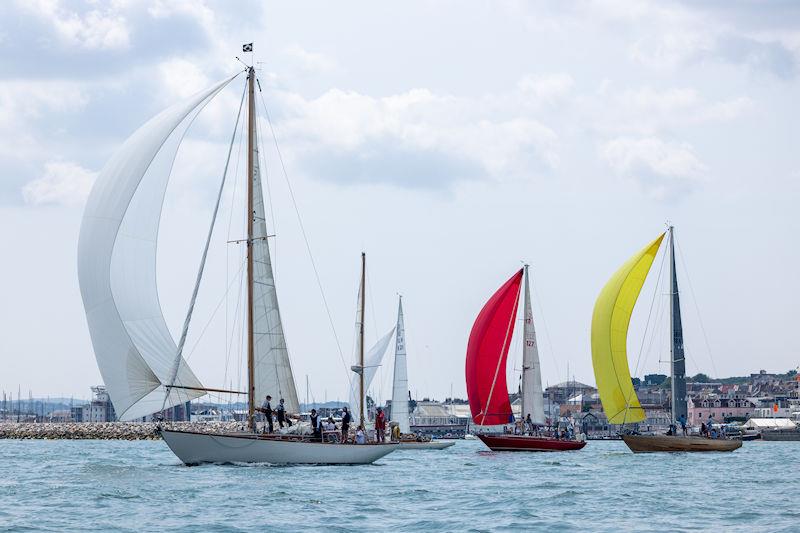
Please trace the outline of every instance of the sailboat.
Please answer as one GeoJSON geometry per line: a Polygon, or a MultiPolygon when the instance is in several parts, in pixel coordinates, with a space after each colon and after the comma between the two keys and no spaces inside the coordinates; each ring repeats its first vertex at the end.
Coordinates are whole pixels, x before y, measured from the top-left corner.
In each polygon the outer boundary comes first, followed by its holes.
{"type": "Polygon", "coordinates": [[[410,423],[410,414],[408,410],[409,396],[407,361],[404,321],[402,302],[402,295],[399,299],[396,330],[391,415],[391,421],[398,424],[401,435],[399,446],[401,450],[410,449],[433,449],[438,450],[448,448],[456,443],[452,440],[424,439],[418,437],[411,432],[410,423]]]}
{"type": "Polygon", "coordinates": [[[256,71],[251,65],[242,72],[227,78],[154,116],[127,139],[99,174],[88,199],[82,222],[78,247],[80,288],[97,363],[120,421],[136,420],[213,392],[247,394],[247,431],[219,434],[160,427],[161,436],[169,447],[185,464],[240,462],[259,462],[277,464],[363,464],[373,462],[394,450],[396,445],[362,445],[313,442],[309,436],[264,434],[256,433],[255,405],[268,395],[285,400],[287,412],[299,413],[299,405],[280,314],[269,248],[259,160],[255,100],[256,71]],[[246,78],[223,177],[194,288],[179,341],[175,342],[160,309],[156,280],[156,246],[162,206],[175,155],[188,128],[204,107],[244,71],[246,78]],[[243,392],[203,386],[183,357],[183,349],[195,304],[245,98],[247,102],[247,237],[241,241],[247,246],[246,287],[247,390],[243,392]]]}
{"type": "MultiPolygon", "coordinates": [[[[466,381],[468,398],[474,425],[480,426],[499,427],[514,421],[507,389],[505,367],[516,320],[522,283],[524,277],[524,305],[522,389],[522,413],[523,419],[530,415],[533,423],[539,426],[545,425],[541,373],[530,299],[528,265],[525,265],[497,290],[484,306],[475,321],[469,339],[466,357],[466,381]]],[[[585,447],[586,441],[560,439],[542,436],[508,434],[498,431],[494,432],[478,432],[477,437],[493,451],[558,451],[577,450],[585,447]]]]}
{"type": "MultiPolygon", "coordinates": [[[[628,260],[610,279],[600,293],[596,302],[592,319],[591,342],[593,367],[601,401],[610,424],[633,424],[644,420],[646,416],[634,389],[628,365],[627,350],[627,333],[633,310],[651,266],[664,238],[668,236],[670,302],[671,402],[671,412],[673,423],[687,415],[685,363],[679,293],[674,250],[674,227],[669,225],[669,229],[628,260]]],[[[640,435],[632,433],[623,433],[622,438],[633,452],[682,451],[733,451],[741,446],[741,440],[713,439],[694,436],[660,435],[640,435]]]]}

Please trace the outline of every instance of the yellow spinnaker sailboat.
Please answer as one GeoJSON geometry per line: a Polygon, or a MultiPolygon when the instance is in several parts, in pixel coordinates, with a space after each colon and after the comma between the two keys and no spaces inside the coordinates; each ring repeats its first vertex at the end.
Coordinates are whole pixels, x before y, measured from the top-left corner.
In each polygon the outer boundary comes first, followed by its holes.
{"type": "Polygon", "coordinates": [[[627,350],[627,333],[633,310],[645,280],[665,234],[661,235],[632,257],[615,273],[602,290],[596,302],[593,314],[591,338],[593,367],[600,397],[609,422],[613,424],[635,423],[645,419],[644,412],[634,391],[628,365],[627,350]]]}
{"type": "MultiPolygon", "coordinates": [[[[636,423],[646,419],[645,414],[634,389],[628,364],[627,349],[628,329],[633,310],[656,255],[665,237],[669,235],[670,282],[671,378],[671,406],[673,421],[686,415],[685,365],[678,285],[675,269],[674,228],[670,226],[669,230],[663,233],[632,257],[617,270],[601,291],[594,308],[591,335],[592,357],[594,371],[601,402],[610,424],[636,423]]],[[[621,437],[633,452],[678,451],[733,451],[741,446],[741,440],[710,439],[690,436],[625,434],[621,437]]]]}

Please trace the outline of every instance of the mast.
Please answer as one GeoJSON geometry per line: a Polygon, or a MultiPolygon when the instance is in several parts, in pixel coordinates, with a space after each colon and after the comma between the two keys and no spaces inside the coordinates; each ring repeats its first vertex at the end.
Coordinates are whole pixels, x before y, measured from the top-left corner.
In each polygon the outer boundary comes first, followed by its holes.
{"type": "Polygon", "coordinates": [[[361,283],[360,290],[361,294],[360,309],[359,338],[359,364],[360,368],[359,377],[360,427],[365,428],[365,392],[364,387],[365,383],[364,378],[364,346],[365,312],[365,254],[363,251],[361,255],[362,262],[361,283]]]}
{"type": "Polygon", "coordinates": [[[253,297],[253,229],[254,225],[253,198],[254,163],[255,141],[255,106],[254,102],[255,70],[251,66],[248,71],[248,154],[247,167],[248,171],[247,190],[247,358],[248,380],[248,427],[254,430],[255,393],[253,319],[254,312],[253,297]]]}
{"type": "Polygon", "coordinates": [[[683,335],[680,308],[680,303],[676,269],[674,242],[674,226],[669,226],[670,280],[671,293],[670,304],[671,358],[671,409],[673,421],[677,421],[681,416],[686,417],[688,413],[686,398],[685,359],[683,341],[683,335]]]}

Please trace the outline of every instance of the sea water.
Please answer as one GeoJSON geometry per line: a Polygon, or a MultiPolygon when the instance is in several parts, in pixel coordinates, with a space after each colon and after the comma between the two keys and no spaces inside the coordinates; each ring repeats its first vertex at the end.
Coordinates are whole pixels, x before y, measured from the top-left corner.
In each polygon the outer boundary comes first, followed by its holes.
{"type": "Polygon", "coordinates": [[[396,451],[370,466],[311,466],[223,465],[183,466],[162,441],[20,441],[0,440],[0,531],[221,531],[310,530],[359,531],[394,530],[455,531],[506,530],[675,531],[684,530],[751,531],[797,531],[800,527],[796,469],[800,455],[800,442],[747,442],[734,453],[690,454],[632,454],[622,442],[590,442],[582,451],[557,453],[489,452],[480,441],[461,441],[444,451],[396,451]]]}

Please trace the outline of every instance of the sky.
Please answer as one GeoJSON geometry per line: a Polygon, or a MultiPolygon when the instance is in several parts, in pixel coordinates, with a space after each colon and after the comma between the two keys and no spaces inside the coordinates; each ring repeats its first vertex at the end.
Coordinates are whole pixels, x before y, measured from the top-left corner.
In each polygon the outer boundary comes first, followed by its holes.
{"type": "MultiPolygon", "coordinates": [[[[240,70],[241,44],[251,42],[269,123],[259,102],[278,294],[298,391],[317,401],[345,399],[354,350],[354,327],[361,251],[368,253],[367,341],[374,342],[395,325],[398,294],[403,294],[411,392],[417,397],[465,396],[464,355],[472,322],[489,296],[525,262],[531,264],[534,310],[545,386],[570,378],[593,384],[589,336],[593,303],[604,283],[623,262],[672,223],[676,229],[689,372],[721,376],[794,369],[800,364],[798,242],[800,83],[800,4],[787,1],[662,2],[605,0],[570,2],[411,1],[400,4],[365,2],[64,1],[20,0],[0,4],[0,389],[52,396],[88,397],[90,386],[101,382],[85,320],[77,276],[77,243],[83,207],[98,171],[132,131],[162,109],[240,70]],[[299,213],[313,258],[312,264],[298,219],[299,213]],[[284,168],[269,130],[273,126],[284,168]]],[[[159,297],[166,320],[177,338],[184,319],[244,83],[241,75],[197,119],[178,153],[161,220],[158,262],[159,297]]],[[[241,193],[241,152],[237,150],[207,268],[189,336],[189,364],[207,387],[241,386],[241,351],[236,349],[236,266],[242,248],[226,242],[243,236],[235,201],[241,193]]],[[[634,315],[628,346],[633,373],[669,373],[660,312],[665,300],[655,268],[634,315]]],[[[383,400],[390,394],[391,358],[389,353],[372,393],[383,400]]],[[[515,385],[521,357],[516,343],[509,357],[508,380],[515,385]]]]}

